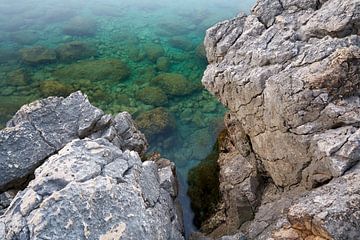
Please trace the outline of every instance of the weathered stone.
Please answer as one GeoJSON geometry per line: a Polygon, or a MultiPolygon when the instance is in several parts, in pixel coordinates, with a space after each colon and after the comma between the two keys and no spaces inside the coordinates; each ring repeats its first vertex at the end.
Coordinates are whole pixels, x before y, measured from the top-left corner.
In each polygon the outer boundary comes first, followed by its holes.
{"type": "Polygon", "coordinates": [[[34,173],[33,180],[15,196],[9,192],[0,193],[0,213],[5,215],[0,216],[0,240],[21,239],[27,240],[45,238],[62,239],[184,239],[182,217],[177,202],[178,190],[174,164],[164,159],[142,162],[140,156],[145,153],[147,145],[144,135],[136,129],[130,114],[123,112],[113,117],[92,106],[82,92],[76,92],[66,98],[52,97],[23,106],[9,122],[7,127],[0,132],[0,157],[1,191],[12,186],[14,181],[18,183],[28,175],[34,173]]]}
{"type": "Polygon", "coordinates": [[[66,98],[56,97],[52,97],[34,102],[28,105],[23,106],[7,124],[7,128],[0,131],[0,171],[6,174],[1,174],[0,179],[0,191],[8,188],[23,183],[18,179],[25,178],[30,174],[48,157],[74,139],[83,138],[97,132],[100,134],[113,131],[113,135],[109,140],[123,149],[137,150],[141,155],[146,150],[146,141],[144,137],[134,126],[130,116],[126,113],[121,113],[113,119],[109,116],[104,114],[102,110],[98,109],[90,104],[86,96],[80,92],[76,92],[66,98]]]}
{"type": "Polygon", "coordinates": [[[348,192],[356,192],[356,186],[346,189],[345,185],[335,184],[338,180],[351,184],[353,176],[348,174],[359,162],[359,147],[360,99],[359,95],[360,83],[360,0],[331,0],[323,1],[309,0],[283,1],[258,0],[250,15],[240,14],[234,19],[222,22],[209,29],[204,42],[209,63],[202,80],[206,88],[216,96],[228,108],[230,113],[226,118],[229,138],[225,153],[218,161],[220,166],[221,186],[230,186],[221,188],[222,197],[221,202],[223,207],[219,211],[228,211],[225,220],[212,232],[212,236],[219,237],[240,228],[250,239],[304,239],[357,239],[360,231],[355,231],[360,221],[345,202],[358,201],[357,196],[353,196],[348,192]],[[338,218],[334,222],[339,228],[332,227],[326,222],[316,223],[313,229],[306,223],[302,229],[293,226],[293,220],[312,209],[318,210],[318,206],[311,206],[317,194],[324,196],[319,207],[324,212],[329,211],[329,222],[335,208],[342,209],[335,214],[338,218]],[[310,209],[302,209],[286,217],[286,210],[298,201],[308,203],[303,205],[310,209]],[[247,222],[242,221],[250,209],[254,210],[254,219],[247,222]],[[337,194],[343,195],[330,206],[324,203],[334,198],[337,194]],[[319,189],[328,189],[328,195],[312,188],[325,185],[319,189]],[[237,205],[243,201],[248,202],[247,208],[237,205]],[[272,236],[272,230],[283,229],[272,236]]]}
{"type": "MultiPolygon", "coordinates": [[[[77,139],[70,142],[56,154],[52,156],[40,167],[35,172],[35,179],[31,181],[27,188],[18,194],[4,216],[0,220],[0,239],[35,239],[40,238],[65,239],[183,239],[181,220],[175,210],[173,199],[168,191],[160,186],[158,168],[154,162],[141,162],[139,155],[133,151],[122,151],[105,139],[77,139]]],[[[159,171],[172,171],[164,169],[159,169],[159,171]]]]}

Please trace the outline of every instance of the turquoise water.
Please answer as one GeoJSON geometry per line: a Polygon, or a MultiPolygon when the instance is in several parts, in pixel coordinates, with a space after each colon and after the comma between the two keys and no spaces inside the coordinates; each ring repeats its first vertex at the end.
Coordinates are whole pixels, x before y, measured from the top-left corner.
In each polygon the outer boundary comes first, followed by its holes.
{"type": "Polygon", "coordinates": [[[6,122],[20,106],[33,100],[53,95],[65,96],[74,90],[81,90],[87,94],[93,104],[107,112],[112,113],[127,111],[131,113],[139,126],[148,137],[150,144],[149,152],[159,152],[176,163],[182,187],[181,201],[185,212],[185,226],[188,233],[194,229],[191,223],[192,217],[186,193],[186,178],[188,171],[210,152],[217,134],[222,127],[224,109],[201,85],[200,81],[207,64],[202,45],[205,30],[216,22],[233,17],[241,10],[248,11],[255,0],[228,0],[172,1],[168,0],[108,1],[69,0],[65,1],[0,0],[0,128],[4,127],[6,122]]]}

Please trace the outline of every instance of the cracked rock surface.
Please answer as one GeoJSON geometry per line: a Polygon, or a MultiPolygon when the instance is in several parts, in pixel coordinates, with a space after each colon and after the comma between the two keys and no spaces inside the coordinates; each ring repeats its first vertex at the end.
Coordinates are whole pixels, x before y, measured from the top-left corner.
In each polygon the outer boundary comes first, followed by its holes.
{"type": "MultiPolygon", "coordinates": [[[[33,179],[24,190],[19,191],[0,219],[0,239],[8,240],[17,239],[131,239],[184,239],[183,234],[181,211],[177,204],[177,186],[174,166],[167,160],[161,160],[161,164],[150,161],[141,162],[140,155],[146,150],[146,139],[135,127],[129,113],[121,113],[114,117],[105,114],[91,105],[83,94],[77,92],[66,98],[50,98],[36,102],[22,108],[9,123],[9,127],[0,133],[18,131],[12,134],[22,136],[23,152],[37,150],[27,146],[34,140],[28,133],[34,131],[44,143],[54,148],[40,156],[29,169],[36,168],[33,179]],[[18,126],[24,123],[28,124],[24,134],[18,126]],[[55,125],[53,131],[51,125],[55,125]],[[46,115],[45,110],[50,112],[46,115]],[[49,116],[48,120],[39,117],[45,118],[49,116]]],[[[9,154],[10,145],[3,138],[7,151],[0,154],[9,154]]],[[[15,157],[18,152],[16,147],[12,153],[15,157]]],[[[29,155],[27,159],[33,159],[36,154],[29,155]]],[[[18,158],[15,162],[23,160],[18,158]]]]}
{"type": "Polygon", "coordinates": [[[215,95],[230,111],[224,119],[228,130],[228,144],[219,158],[222,200],[218,212],[203,227],[210,236],[217,237],[236,232],[240,229],[251,239],[305,239],[308,235],[321,239],[360,239],[359,220],[356,211],[352,211],[353,202],[360,202],[360,196],[351,194],[360,191],[360,185],[355,182],[359,172],[357,166],[360,159],[360,140],[359,136],[360,114],[360,0],[258,0],[250,15],[240,14],[234,19],[222,22],[209,29],[206,34],[205,45],[209,64],[202,80],[206,88],[215,95]],[[322,201],[317,204],[312,203],[318,194],[327,199],[334,197],[339,191],[323,194],[324,189],[338,189],[342,188],[343,201],[335,201],[331,207],[322,201]],[[330,224],[335,215],[339,217],[337,224],[345,224],[346,228],[336,228],[330,224]],[[322,218],[311,227],[305,222],[315,216],[318,220],[319,213],[322,218]],[[295,211],[296,206],[304,202],[300,211],[295,211]],[[309,210],[313,207],[318,209],[316,213],[309,210]],[[351,189],[345,188],[345,184],[352,185],[351,189]],[[337,206],[342,211],[334,212],[337,206]]]}
{"type": "Polygon", "coordinates": [[[8,123],[6,128],[0,131],[0,173],[0,192],[7,189],[21,184],[20,179],[25,178],[30,174],[47,158],[63,147],[69,142],[75,139],[87,137],[94,138],[104,137],[118,146],[123,150],[127,149],[136,151],[140,154],[144,154],[147,144],[144,135],[136,129],[128,113],[121,113],[114,117],[104,114],[103,111],[91,105],[86,96],[79,92],[75,92],[66,98],[58,97],[52,97],[34,102],[28,105],[23,106],[8,123]]]}

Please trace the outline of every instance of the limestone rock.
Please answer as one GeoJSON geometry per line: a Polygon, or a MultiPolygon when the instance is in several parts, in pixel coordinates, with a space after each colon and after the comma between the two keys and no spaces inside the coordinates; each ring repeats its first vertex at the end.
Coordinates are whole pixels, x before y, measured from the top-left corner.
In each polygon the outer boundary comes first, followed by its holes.
{"type": "MultiPolygon", "coordinates": [[[[201,82],[230,110],[226,120],[230,139],[223,155],[219,160],[223,185],[229,184],[229,188],[222,188],[222,201],[227,218],[213,233],[216,238],[230,232],[235,233],[240,228],[251,239],[285,239],[279,237],[298,235],[299,239],[305,239],[303,229],[310,232],[308,224],[299,231],[299,227],[290,228],[293,219],[306,215],[314,216],[318,213],[305,214],[308,210],[290,211],[289,216],[285,216],[286,209],[298,201],[307,203],[307,208],[316,198],[316,194],[323,195],[323,202],[334,197],[338,191],[347,191],[341,201],[334,201],[332,205],[319,205],[323,212],[329,211],[329,220],[337,214],[338,218],[335,222],[339,226],[350,226],[334,228],[325,221],[312,230],[314,237],[329,239],[357,239],[359,234],[354,230],[360,221],[350,207],[342,204],[350,201],[352,189],[334,190],[338,187],[345,189],[344,185],[334,183],[344,181],[351,185],[351,175],[346,175],[359,163],[360,69],[360,0],[329,0],[323,1],[309,0],[283,1],[258,0],[249,17],[241,13],[235,18],[218,24],[208,30],[204,42],[209,63],[201,82]],[[239,224],[239,218],[245,215],[250,208],[254,211],[254,220],[239,224]],[[248,201],[248,206],[235,215],[230,205],[248,201]],[[331,193],[327,194],[313,188],[320,186],[325,189],[334,187],[331,193]],[[249,184],[230,184],[232,179],[238,179],[249,184]],[[283,233],[272,236],[272,230],[281,228],[283,233]],[[332,215],[333,208],[342,209],[332,215]],[[250,201],[254,198],[261,201],[250,201]]],[[[298,204],[289,209],[296,209],[298,204]]]]}
{"type": "Polygon", "coordinates": [[[162,239],[183,240],[184,236],[181,210],[177,202],[178,190],[175,166],[168,160],[148,161],[142,162],[140,156],[145,153],[147,146],[145,137],[135,126],[130,114],[126,112],[120,113],[114,117],[106,114],[90,104],[86,96],[78,91],[66,98],[52,97],[34,102],[21,108],[9,122],[7,127],[0,132],[0,155],[1,169],[0,210],[0,238],[5,240],[18,239],[28,240],[49,238],[54,239],[145,239],[153,240],[162,239]],[[15,197],[13,192],[4,190],[14,186],[21,181],[27,181],[30,174],[34,175],[32,180],[15,197]]]}
{"type": "MultiPolygon", "coordinates": [[[[176,239],[183,239],[180,219],[175,210],[173,200],[169,192],[160,186],[160,181],[157,165],[153,162],[149,161],[142,163],[139,156],[136,152],[127,150],[122,151],[107,140],[102,138],[93,140],[87,139],[75,139],[69,143],[56,154],[52,156],[40,167],[35,172],[35,179],[31,181],[27,188],[18,194],[0,222],[5,227],[0,233],[0,239],[12,239],[16,238],[27,239],[47,238],[56,239],[176,239]]],[[[171,171],[167,174],[172,175],[171,169],[163,168],[158,170],[164,172],[171,171]]]]}
{"type": "Polygon", "coordinates": [[[91,105],[86,96],[79,92],[75,92],[66,98],[58,97],[51,97],[31,103],[22,107],[8,123],[6,128],[0,131],[0,171],[5,174],[0,175],[0,191],[22,183],[21,178],[25,178],[31,173],[48,157],[63,147],[69,142],[78,138],[83,138],[101,130],[103,132],[113,132],[113,135],[109,137],[109,141],[114,141],[121,147],[143,153],[146,147],[146,141],[144,136],[136,130],[131,120],[130,116],[123,113],[114,119],[110,116],[104,114],[103,111],[91,105]],[[124,141],[117,141],[115,137],[116,133],[124,141]]]}

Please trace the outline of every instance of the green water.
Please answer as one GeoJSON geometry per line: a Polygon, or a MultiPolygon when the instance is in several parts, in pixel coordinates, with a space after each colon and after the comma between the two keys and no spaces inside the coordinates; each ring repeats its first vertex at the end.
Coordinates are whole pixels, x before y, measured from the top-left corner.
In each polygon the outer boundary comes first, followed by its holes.
{"type": "Polygon", "coordinates": [[[185,226],[188,233],[194,229],[191,223],[192,214],[189,208],[189,201],[185,194],[186,190],[186,178],[188,171],[210,152],[217,134],[221,129],[224,109],[201,85],[200,81],[207,64],[202,46],[205,30],[216,22],[233,17],[241,10],[248,11],[255,0],[230,0],[172,1],[168,0],[116,1],[96,1],[70,0],[64,1],[0,0],[0,128],[4,127],[7,121],[21,105],[37,99],[53,95],[65,96],[74,90],[81,90],[88,95],[93,104],[109,113],[127,111],[131,113],[149,140],[151,152],[155,151],[172,160],[176,163],[182,187],[181,201],[185,212],[185,226]]]}

